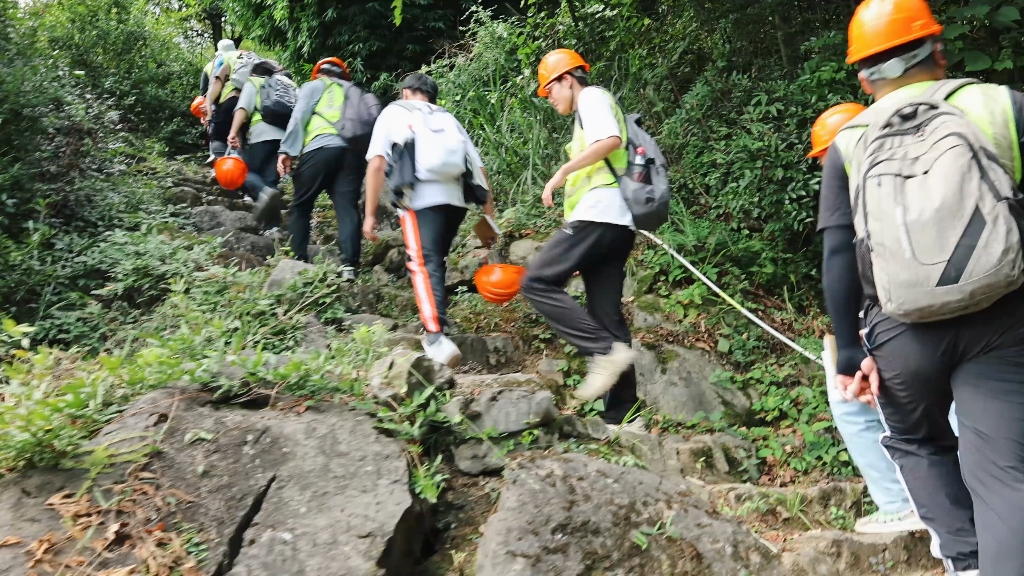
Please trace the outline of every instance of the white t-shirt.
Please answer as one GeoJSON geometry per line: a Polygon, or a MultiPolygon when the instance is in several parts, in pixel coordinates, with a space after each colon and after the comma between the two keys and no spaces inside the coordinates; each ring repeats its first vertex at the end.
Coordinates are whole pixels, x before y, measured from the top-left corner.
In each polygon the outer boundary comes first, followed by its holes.
{"type": "MultiPolygon", "coordinates": [[[[375,123],[366,157],[367,162],[378,156],[383,156],[387,162],[391,161],[393,143],[406,140],[413,118],[413,112],[397,105],[389,105],[384,108],[375,123]]],[[[460,180],[451,182],[417,182],[408,201],[409,207],[415,210],[441,205],[451,205],[466,208],[463,189],[463,184],[460,180]]],[[[468,151],[474,162],[482,166],[482,161],[479,154],[462,125],[456,121],[460,130],[467,143],[468,151]]],[[[408,102],[422,109],[427,110],[438,107],[423,101],[409,100],[408,102]]]]}
{"type": "MultiPolygon", "coordinates": [[[[611,99],[599,89],[594,87],[588,87],[581,90],[577,98],[577,108],[584,131],[585,139],[587,146],[612,137],[624,137],[614,111],[611,99]]],[[[615,224],[634,228],[632,216],[618,187],[595,188],[584,194],[571,213],[569,221],[588,221],[615,224]]]]}

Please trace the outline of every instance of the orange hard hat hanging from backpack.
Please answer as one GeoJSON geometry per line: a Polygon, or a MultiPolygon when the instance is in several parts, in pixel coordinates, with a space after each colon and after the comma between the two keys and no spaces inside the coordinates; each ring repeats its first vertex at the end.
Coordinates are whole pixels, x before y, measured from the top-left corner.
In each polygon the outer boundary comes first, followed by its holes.
{"type": "Polygon", "coordinates": [[[547,86],[562,75],[582,66],[585,72],[590,72],[590,66],[579,54],[572,50],[561,48],[547,53],[538,64],[538,79],[539,85],[537,95],[545,99],[548,95],[547,86]]]}
{"type": "Polygon", "coordinates": [[[825,155],[841,128],[866,109],[862,104],[850,102],[837,105],[830,108],[820,115],[813,124],[811,135],[811,145],[812,149],[806,158],[817,158],[825,155]]]}
{"type": "Polygon", "coordinates": [[[848,28],[848,49],[846,63],[852,64],[895,47],[917,40],[937,36],[942,33],[943,28],[934,17],[929,6],[925,0],[865,0],[857,8],[848,28]]]}

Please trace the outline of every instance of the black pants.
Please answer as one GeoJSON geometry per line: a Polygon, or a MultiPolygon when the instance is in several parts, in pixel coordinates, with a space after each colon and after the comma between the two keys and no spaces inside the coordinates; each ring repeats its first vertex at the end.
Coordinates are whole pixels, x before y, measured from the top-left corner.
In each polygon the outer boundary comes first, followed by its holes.
{"type": "Polygon", "coordinates": [[[318,149],[302,154],[293,175],[294,195],[289,210],[289,228],[291,235],[290,244],[296,258],[301,261],[308,261],[308,244],[310,235],[311,217],[317,197],[324,191],[328,192],[334,206],[338,228],[338,242],[342,264],[358,268],[360,260],[361,242],[361,218],[358,207],[366,164],[364,158],[345,147],[330,147],[318,149]]]}
{"type": "Polygon", "coordinates": [[[425,331],[429,333],[440,333],[448,323],[446,312],[447,303],[445,291],[446,263],[445,259],[467,213],[466,208],[449,205],[442,205],[416,210],[398,210],[407,253],[407,266],[413,286],[415,297],[425,331]]]}
{"type": "MultiPolygon", "coordinates": [[[[277,189],[280,180],[280,176],[277,169],[277,162],[280,140],[268,140],[248,145],[242,150],[242,156],[247,166],[248,170],[244,186],[245,193],[254,200],[258,199],[260,191],[267,187],[277,189]]],[[[279,210],[274,210],[263,225],[264,229],[269,229],[280,226],[281,220],[279,210]]]]}
{"type": "Polygon", "coordinates": [[[897,466],[920,518],[936,537],[948,568],[959,570],[981,568],[981,573],[1003,576],[1024,576],[1024,546],[1020,546],[1024,527],[1024,288],[979,312],[948,320],[918,324],[903,324],[886,317],[875,308],[868,308],[866,344],[878,365],[882,381],[878,404],[887,432],[880,441],[897,466]],[[957,440],[947,418],[954,399],[960,436],[957,440]]]}
{"type": "MultiPolygon", "coordinates": [[[[631,334],[621,306],[626,262],[634,246],[635,232],[625,226],[596,222],[578,221],[568,223],[549,240],[531,263],[521,293],[563,338],[587,356],[608,353],[614,342],[631,343],[631,334]],[[563,289],[577,270],[582,275],[586,291],[586,311],[563,289]]],[[[617,415],[620,419],[636,401],[636,371],[631,366],[605,399],[607,418],[617,415]]]]}
{"type": "Polygon", "coordinates": [[[238,100],[238,95],[236,94],[223,102],[215,105],[211,121],[210,137],[212,142],[218,142],[226,144],[230,131],[233,120],[234,113],[238,100]]]}

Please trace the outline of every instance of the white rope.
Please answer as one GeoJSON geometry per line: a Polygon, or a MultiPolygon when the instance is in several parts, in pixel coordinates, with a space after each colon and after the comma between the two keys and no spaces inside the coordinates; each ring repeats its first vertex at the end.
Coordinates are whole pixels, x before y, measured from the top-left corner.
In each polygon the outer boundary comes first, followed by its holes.
{"type": "Polygon", "coordinates": [[[710,280],[684,258],[661,240],[649,232],[641,230],[639,232],[644,235],[663,248],[680,262],[704,283],[711,288],[714,292],[756,324],[776,338],[809,359],[823,366],[822,360],[783,335],[764,322],[738,303],[710,280]]]}

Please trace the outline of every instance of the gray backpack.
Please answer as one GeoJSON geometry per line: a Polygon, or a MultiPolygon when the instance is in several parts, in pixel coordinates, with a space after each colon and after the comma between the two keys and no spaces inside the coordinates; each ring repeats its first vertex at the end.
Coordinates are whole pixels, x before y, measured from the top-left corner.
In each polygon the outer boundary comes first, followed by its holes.
{"type": "Polygon", "coordinates": [[[351,82],[340,80],[345,96],[341,118],[335,127],[350,149],[354,150],[361,155],[365,155],[368,148],[374,125],[382,110],[382,106],[378,98],[372,93],[351,82]]]}
{"type": "Polygon", "coordinates": [[[856,126],[866,127],[850,161],[850,191],[860,271],[864,278],[875,286],[882,312],[903,322],[929,322],[955,317],[983,309],[1024,283],[1020,199],[1013,176],[1004,169],[991,142],[963,112],[945,100],[974,79],[939,81],[919,97],[894,105],[881,101],[850,122],[843,130],[856,126]]]}
{"type": "MultiPolygon", "coordinates": [[[[606,157],[605,163],[617,180],[624,199],[633,219],[634,225],[638,230],[655,231],[668,221],[670,204],[670,188],[668,180],[667,162],[656,141],[642,126],[642,116],[636,113],[626,114],[624,109],[612,93],[602,88],[610,96],[623,114],[627,130],[626,147],[628,163],[625,172],[618,174],[606,157]],[[646,165],[636,165],[633,160],[638,148],[644,148],[646,159],[646,165]],[[641,182],[633,176],[646,171],[650,176],[650,183],[641,182]]],[[[582,123],[577,111],[576,119],[582,128],[582,123]]]]}
{"type": "Polygon", "coordinates": [[[292,115],[297,99],[297,87],[290,79],[280,74],[273,74],[265,80],[260,88],[260,111],[263,121],[281,129],[286,129],[292,115]]]}

